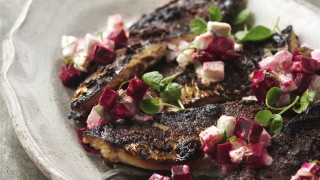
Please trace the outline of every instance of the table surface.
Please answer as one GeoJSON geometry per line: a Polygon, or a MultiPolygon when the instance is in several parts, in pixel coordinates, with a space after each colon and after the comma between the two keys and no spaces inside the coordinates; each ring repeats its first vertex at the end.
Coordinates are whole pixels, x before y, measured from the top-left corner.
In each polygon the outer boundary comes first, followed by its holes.
{"type": "MultiPolygon", "coordinates": [[[[3,99],[0,94],[0,155],[0,179],[47,179],[38,169],[30,159],[22,147],[14,131],[10,117],[3,99]]],[[[27,0],[0,0],[0,42],[2,41],[5,35],[9,30],[18,16],[20,12],[26,1],[27,0]]],[[[306,0],[316,5],[320,7],[320,0],[306,0]]],[[[0,50],[0,68],[2,64],[2,50],[0,50]]]]}

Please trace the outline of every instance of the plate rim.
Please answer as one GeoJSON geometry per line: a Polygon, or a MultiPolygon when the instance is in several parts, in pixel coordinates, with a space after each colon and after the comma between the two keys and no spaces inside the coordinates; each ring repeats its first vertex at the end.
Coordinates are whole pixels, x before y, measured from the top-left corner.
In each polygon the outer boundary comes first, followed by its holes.
{"type": "MultiPolygon", "coordinates": [[[[0,86],[4,90],[1,93],[8,109],[10,119],[11,119],[13,127],[18,138],[22,146],[30,158],[33,162],[42,172],[46,177],[53,179],[72,179],[65,174],[65,173],[58,169],[52,164],[50,162],[39,148],[37,144],[32,137],[30,133],[28,128],[24,125],[25,119],[22,114],[21,107],[19,103],[18,98],[15,92],[7,78],[7,74],[11,66],[15,59],[15,47],[13,42],[13,38],[16,31],[20,29],[28,17],[31,8],[35,3],[36,0],[28,0],[22,10],[20,14],[15,23],[7,35],[4,39],[2,43],[3,61],[2,66],[0,72],[0,86]]],[[[308,9],[315,12],[319,12],[320,8],[313,4],[304,0],[285,0],[295,2],[304,6],[308,9]]]]}

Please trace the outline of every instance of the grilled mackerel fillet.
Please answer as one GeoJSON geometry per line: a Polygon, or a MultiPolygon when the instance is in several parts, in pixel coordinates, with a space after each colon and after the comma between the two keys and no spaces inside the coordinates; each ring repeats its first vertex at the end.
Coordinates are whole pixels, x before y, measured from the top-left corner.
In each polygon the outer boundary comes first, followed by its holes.
{"type": "Polygon", "coordinates": [[[78,121],[84,122],[92,107],[98,103],[98,99],[106,87],[117,89],[121,83],[136,76],[134,75],[140,76],[148,69],[159,62],[164,56],[166,52],[166,44],[169,43],[177,44],[182,39],[190,42],[194,36],[190,34],[188,24],[194,17],[199,16],[205,18],[208,16],[208,10],[213,3],[218,4],[222,10],[223,17],[227,20],[227,17],[231,17],[241,9],[245,4],[245,0],[231,1],[233,0],[223,0],[219,1],[207,0],[198,1],[194,0],[175,0],[155,10],[155,12],[144,16],[129,29],[130,35],[127,47],[116,52],[117,57],[113,64],[101,67],[93,74],[84,81],[78,88],[72,100],[71,105],[72,110],[69,117],[78,121]]]}
{"type": "Polygon", "coordinates": [[[129,121],[120,122],[108,124],[103,127],[85,131],[83,137],[84,142],[97,149],[101,150],[101,153],[106,162],[115,163],[123,163],[146,169],[159,170],[169,170],[173,164],[190,163],[197,166],[206,162],[202,161],[203,154],[201,152],[201,142],[199,138],[199,133],[206,128],[216,124],[218,118],[222,115],[228,115],[236,117],[243,115],[253,118],[256,113],[264,107],[256,102],[231,102],[226,104],[216,105],[211,104],[201,107],[175,112],[167,112],[154,115],[154,121],[149,121],[143,122],[133,119],[129,121]]]}

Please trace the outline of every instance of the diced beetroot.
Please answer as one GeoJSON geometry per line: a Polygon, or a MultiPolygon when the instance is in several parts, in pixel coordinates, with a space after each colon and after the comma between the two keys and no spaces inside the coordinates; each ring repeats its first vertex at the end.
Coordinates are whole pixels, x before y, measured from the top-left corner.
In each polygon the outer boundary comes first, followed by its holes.
{"type": "Polygon", "coordinates": [[[220,58],[222,58],[220,59],[224,61],[231,60],[237,60],[242,56],[235,51],[233,50],[229,50],[227,51],[223,54],[222,54],[220,58]]]}
{"type": "Polygon", "coordinates": [[[139,101],[140,99],[141,101],[143,97],[146,93],[148,88],[148,85],[147,85],[137,77],[136,77],[132,79],[131,79],[128,86],[127,91],[126,89],[127,95],[128,95],[135,98],[135,99],[139,101]]]}
{"type": "Polygon", "coordinates": [[[280,87],[280,85],[276,78],[268,74],[273,73],[270,71],[266,71],[261,69],[259,70],[254,71],[252,81],[251,87],[253,93],[260,102],[265,102],[266,95],[269,90],[273,87],[280,87]]]}
{"type": "Polygon", "coordinates": [[[234,134],[238,136],[236,137],[242,138],[245,140],[251,141],[249,142],[251,143],[258,143],[259,141],[260,136],[263,130],[263,126],[260,124],[248,118],[241,116],[237,121],[235,128],[234,134]]]}
{"type": "Polygon", "coordinates": [[[317,176],[320,176],[320,163],[316,162],[314,163],[312,163],[310,168],[310,172],[317,176]]]}
{"type": "Polygon", "coordinates": [[[153,116],[147,114],[141,113],[137,114],[135,114],[134,117],[136,120],[141,121],[150,121],[154,120],[153,117],[153,116]]]}
{"type": "Polygon", "coordinates": [[[222,164],[230,163],[231,161],[231,157],[230,159],[229,153],[232,149],[232,147],[231,143],[228,142],[223,144],[218,144],[217,147],[217,161],[222,164]]]}
{"type": "Polygon", "coordinates": [[[99,99],[99,104],[107,110],[110,110],[115,106],[116,102],[116,101],[119,96],[117,92],[109,88],[106,88],[99,99]]]}
{"type": "Polygon", "coordinates": [[[312,180],[315,179],[311,176],[299,176],[298,180],[312,180]]]}
{"type": "Polygon", "coordinates": [[[155,173],[153,174],[152,174],[151,178],[150,176],[148,180],[169,180],[172,178],[165,176],[155,173]]]}
{"type": "Polygon", "coordinates": [[[191,180],[193,179],[191,174],[190,169],[188,165],[174,165],[174,167],[173,165],[171,169],[172,175],[172,179],[175,180],[191,180]]]}
{"type": "Polygon", "coordinates": [[[264,129],[263,130],[260,136],[259,141],[260,142],[264,143],[265,147],[267,147],[271,145],[271,137],[269,133],[264,129]]]}
{"type": "Polygon", "coordinates": [[[306,44],[302,44],[300,48],[294,50],[293,55],[293,57],[301,55],[302,56],[306,57],[310,57],[312,55],[309,53],[313,50],[306,44]]]}
{"type": "Polygon", "coordinates": [[[216,56],[211,54],[210,53],[205,51],[201,51],[200,54],[201,55],[196,55],[198,54],[194,53],[194,57],[193,58],[198,60],[202,62],[215,61],[217,61],[218,60],[216,56]]]}
{"type": "Polygon", "coordinates": [[[130,110],[126,104],[116,104],[112,110],[111,109],[111,113],[112,115],[122,119],[127,119],[133,116],[132,112],[130,110]]]}
{"type": "Polygon", "coordinates": [[[117,49],[125,47],[127,44],[128,39],[124,30],[122,29],[118,30],[120,29],[112,31],[109,35],[108,38],[108,39],[113,40],[115,43],[115,48],[117,49]]]}
{"type": "Polygon", "coordinates": [[[258,168],[262,167],[264,165],[262,161],[261,162],[261,157],[264,149],[265,147],[264,148],[264,143],[260,142],[262,143],[252,144],[248,145],[250,146],[250,155],[247,156],[246,162],[248,165],[252,165],[253,167],[258,168]]]}
{"type": "Polygon", "coordinates": [[[94,45],[91,53],[89,59],[90,59],[100,64],[105,65],[110,64],[113,60],[115,56],[115,54],[113,50],[111,49],[106,48],[108,47],[98,43],[94,45]]]}
{"type": "Polygon", "coordinates": [[[76,131],[78,138],[79,142],[81,145],[87,152],[95,154],[99,154],[101,153],[100,150],[97,150],[87,145],[83,142],[83,132],[86,130],[88,130],[88,128],[82,128],[78,130],[77,129],[77,133],[76,131]]]}
{"type": "Polygon", "coordinates": [[[216,37],[209,45],[207,49],[207,51],[214,54],[215,53],[225,53],[229,50],[234,50],[234,44],[233,40],[229,39],[230,38],[216,37]]]}
{"type": "Polygon", "coordinates": [[[267,148],[264,148],[262,153],[261,158],[260,160],[263,165],[271,166],[270,165],[272,164],[273,160],[273,159],[269,154],[266,149],[267,148]]]}
{"type": "Polygon", "coordinates": [[[64,85],[66,86],[70,86],[71,87],[76,86],[84,80],[84,74],[80,71],[74,68],[73,64],[65,64],[60,68],[59,77],[64,85]]]}
{"type": "Polygon", "coordinates": [[[310,84],[312,79],[312,75],[303,73],[297,73],[294,80],[296,85],[297,85],[298,89],[297,88],[296,92],[298,95],[302,95],[308,88],[310,84]]]}
{"type": "Polygon", "coordinates": [[[315,74],[316,68],[317,70],[318,62],[318,61],[311,58],[299,55],[292,58],[294,59],[293,66],[293,71],[297,73],[303,73],[312,75],[315,74]]]}

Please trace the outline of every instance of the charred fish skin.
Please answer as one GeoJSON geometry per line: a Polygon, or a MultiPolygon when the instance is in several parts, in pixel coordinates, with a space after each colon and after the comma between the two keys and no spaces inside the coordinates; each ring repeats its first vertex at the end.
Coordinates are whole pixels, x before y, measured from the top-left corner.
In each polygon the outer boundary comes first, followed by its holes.
{"type": "MultiPolygon", "coordinates": [[[[221,5],[226,1],[217,2],[211,1],[198,1],[190,0],[184,1],[180,0],[170,2],[166,5],[157,9],[155,12],[144,16],[135,24],[130,29],[129,45],[123,50],[117,50],[117,58],[113,64],[116,67],[122,72],[111,75],[104,73],[101,74],[101,68],[84,82],[78,88],[75,95],[72,99],[71,106],[72,111],[71,112],[69,118],[84,123],[92,107],[96,105],[99,97],[106,86],[116,89],[123,82],[146,71],[150,67],[159,61],[164,55],[164,49],[162,48],[166,42],[174,41],[175,37],[179,38],[180,37],[185,38],[185,40],[189,40],[194,35],[188,35],[189,31],[189,23],[195,16],[206,17],[208,16],[208,10],[213,3],[221,5]],[[169,18],[162,12],[172,12],[178,9],[185,9],[180,12],[180,16],[173,18],[169,18]],[[168,27],[179,27],[181,30],[173,29],[165,33],[161,33],[161,26],[168,27]],[[144,51],[148,52],[149,46],[159,46],[157,51],[152,51],[148,54],[144,53],[145,56],[140,55],[144,51]],[[94,82],[100,82],[99,78],[104,79],[109,79],[109,81],[100,81],[104,83],[98,83],[94,84],[94,82]],[[126,64],[134,59],[137,60],[130,65],[126,64]],[[90,81],[91,88],[85,88],[90,81]],[[149,26],[151,24],[155,27],[150,29],[149,26]],[[179,22],[181,19],[184,23],[179,22]]],[[[223,16],[229,16],[229,12],[234,12],[241,6],[238,4],[244,4],[244,0],[240,0],[230,6],[224,6],[223,16]],[[228,8],[232,8],[234,10],[227,11],[228,8]]]]}
{"type": "Polygon", "coordinates": [[[229,102],[231,103],[218,105],[211,104],[196,108],[174,112],[167,112],[155,114],[153,121],[141,122],[133,119],[125,122],[108,124],[103,127],[85,131],[83,135],[84,142],[97,149],[101,150],[103,158],[108,162],[115,163],[119,162],[146,169],[161,170],[169,170],[173,164],[189,163],[196,162],[201,163],[203,155],[201,148],[201,142],[199,138],[199,133],[206,128],[216,124],[218,118],[222,115],[234,115],[237,119],[239,114],[240,115],[245,113],[251,117],[264,107],[256,102],[247,103],[245,102],[229,102]],[[227,108],[239,107],[235,111],[227,108]],[[135,160],[130,162],[126,161],[127,158],[135,160]],[[236,104],[241,104],[241,106],[236,106],[236,104]],[[240,112],[235,115],[234,112],[240,112]]]}

